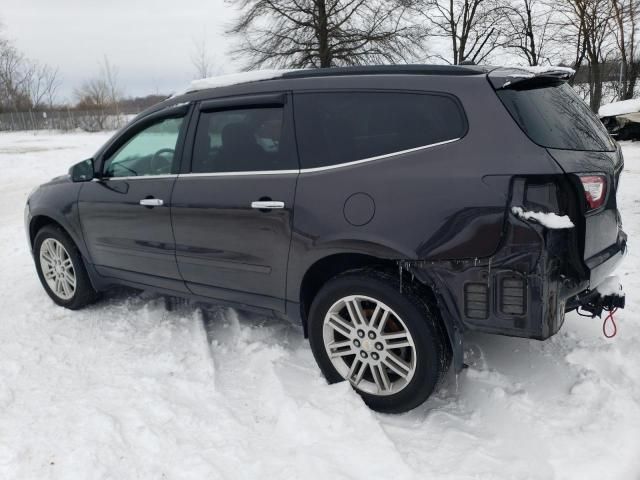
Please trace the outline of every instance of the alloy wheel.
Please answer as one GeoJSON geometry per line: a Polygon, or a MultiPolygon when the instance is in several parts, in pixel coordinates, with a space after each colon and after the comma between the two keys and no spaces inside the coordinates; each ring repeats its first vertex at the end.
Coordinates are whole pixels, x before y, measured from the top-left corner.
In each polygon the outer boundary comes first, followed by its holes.
{"type": "Polygon", "coordinates": [[[334,367],[344,379],[349,380],[353,386],[359,390],[373,395],[384,396],[397,393],[409,384],[416,370],[416,348],[412,337],[405,323],[389,306],[378,300],[367,296],[351,295],[340,299],[331,306],[325,316],[323,327],[323,339],[326,352],[334,367]]]}
{"type": "Polygon", "coordinates": [[[72,298],[76,289],[76,275],[72,260],[69,254],[61,242],[53,238],[47,238],[41,243],[39,257],[42,274],[52,292],[62,300],[68,300],[72,298]]]}

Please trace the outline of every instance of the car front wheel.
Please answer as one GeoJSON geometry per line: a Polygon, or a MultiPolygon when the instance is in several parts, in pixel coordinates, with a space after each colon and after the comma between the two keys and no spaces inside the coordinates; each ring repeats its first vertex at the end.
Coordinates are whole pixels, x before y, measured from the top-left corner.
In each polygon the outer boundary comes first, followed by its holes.
{"type": "Polygon", "coordinates": [[[392,275],[372,270],[361,270],[346,273],[332,279],[323,287],[314,300],[310,311],[309,337],[314,356],[329,383],[348,380],[371,408],[380,412],[397,413],[407,411],[423,403],[433,391],[449,366],[451,355],[449,345],[437,318],[424,301],[410,286],[405,286],[401,294],[398,281],[392,275]]]}
{"type": "Polygon", "coordinates": [[[92,286],[81,256],[71,238],[61,229],[52,225],[47,225],[37,232],[34,242],[34,254],[37,272],[44,289],[54,302],[69,309],[79,309],[92,302],[96,299],[97,294],[92,286]]]}

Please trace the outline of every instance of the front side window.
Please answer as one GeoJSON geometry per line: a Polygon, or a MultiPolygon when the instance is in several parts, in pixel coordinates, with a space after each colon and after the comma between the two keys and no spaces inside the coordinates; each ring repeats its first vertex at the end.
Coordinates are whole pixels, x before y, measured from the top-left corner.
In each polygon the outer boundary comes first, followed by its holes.
{"type": "Polygon", "coordinates": [[[361,160],[429,145],[462,137],[466,131],[466,119],[457,102],[448,95],[391,92],[328,92],[324,93],[302,93],[295,96],[296,131],[302,168],[313,168],[361,160]]]}
{"type": "Polygon", "coordinates": [[[157,122],[134,135],[105,161],[103,171],[104,177],[123,177],[157,175],[163,175],[175,173],[177,165],[176,147],[184,118],[169,118],[157,122]]]}
{"type": "Polygon", "coordinates": [[[192,164],[192,173],[240,172],[271,171],[276,170],[297,169],[297,161],[289,145],[283,128],[284,118],[284,109],[280,107],[252,108],[205,112],[200,113],[196,134],[192,164]]]}

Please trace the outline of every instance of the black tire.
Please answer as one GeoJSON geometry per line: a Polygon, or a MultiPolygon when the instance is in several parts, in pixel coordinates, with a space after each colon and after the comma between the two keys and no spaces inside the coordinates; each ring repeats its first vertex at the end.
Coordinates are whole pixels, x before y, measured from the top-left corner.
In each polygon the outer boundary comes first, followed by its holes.
{"type": "Polygon", "coordinates": [[[324,285],[314,299],[309,314],[309,340],[315,359],[329,384],[346,380],[337,370],[330,359],[323,339],[324,319],[330,308],[341,299],[350,295],[360,295],[373,298],[392,308],[405,325],[413,340],[417,359],[413,376],[398,392],[385,395],[377,395],[361,391],[354,387],[369,407],[377,411],[387,413],[400,413],[408,411],[420,405],[429,397],[445,375],[451,363],[451,348],[440,319],[419,294],[415,286],[405,281],[400,294],[400,283],[397,275],[370,269],[360,269],[346,272],[333,278],[324,285]]]}
{"type": "Polygon", "coordinates": [[[59,227],[54,225],[45,225],[36,234],[33,247],[34,255],[34,259],[38,276],[46,292],[55,303],[66,308],[73,310],[82,308],[89,304],[93,303],[97,298],[98,294],[92,285],[84,264],[82,257],[76,246],[67,233],[59,227]],[[48,239],[53,239],[61,243],[68,254],[73,266],[73,270],[75,274],[75,290],[70,298],[66,299],[60,297],[53,291],[45,279],[41,262],[40,255],[42,244],[48,239]]]}

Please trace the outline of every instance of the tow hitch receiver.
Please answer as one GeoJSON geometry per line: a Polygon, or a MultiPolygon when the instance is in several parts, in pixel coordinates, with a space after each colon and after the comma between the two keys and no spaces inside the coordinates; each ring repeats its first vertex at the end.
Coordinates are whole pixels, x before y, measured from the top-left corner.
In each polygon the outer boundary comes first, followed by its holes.
{"type": "Polygon", "coordinates": [[[603,324],[603,332],[606,338],[611,338],[617,334],[617,327],[613,316],[616,311],[625,307],[625,294],[617,276],[607,277],[596,289],[590,291],[583,295],[575,297],[572,301],[567,304],[567,310],[576,309],[577,313],[580,315],[592,318],[596,317],[601,318],[603,311],[608,312],[603,324]],[[612,328],[608,332],[607,323],[611,320],[612,328]]]}
{"type": "Polygon", "coordinates": [[[588,312],[587,316],[594,317],[601,317],[603,311],[610,311],[625,308],[625,298],[624,294],[620,295],[608,295],[604,296],[597,290],[593,290],[586,296],[581,299],[581,303],[577,308],[579,313],[588,312]]]}

